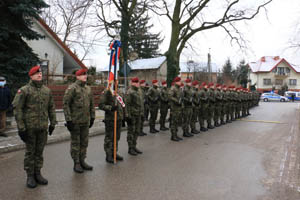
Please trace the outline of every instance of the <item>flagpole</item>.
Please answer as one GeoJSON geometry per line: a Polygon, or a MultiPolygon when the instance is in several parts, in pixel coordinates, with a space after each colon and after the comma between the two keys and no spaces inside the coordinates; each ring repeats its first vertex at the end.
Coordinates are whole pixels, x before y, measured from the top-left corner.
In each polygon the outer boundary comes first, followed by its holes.
{"type": "MultiPolygon", "coordinates": [[[[116,101],[118,86],[117,74],[118,53],[118,48],[119,47],[115,46],[115,54],[114,71],[114,90],[115,102],[115,106],[117,106],[117,101],[116,101]]],[[[114,162],[116,165],[116,143],[117,127],[117,110],[115,110],[114,115],[114,141],[113,156],[114,162]]]]}

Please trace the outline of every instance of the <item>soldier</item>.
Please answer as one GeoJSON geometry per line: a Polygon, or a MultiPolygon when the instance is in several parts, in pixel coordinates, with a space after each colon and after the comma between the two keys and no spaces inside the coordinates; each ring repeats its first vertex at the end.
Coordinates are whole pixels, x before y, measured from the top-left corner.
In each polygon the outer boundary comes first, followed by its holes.
{"type": "Polygon", "coordinates": [[[143,130],[145,118],[145,108],[147,103],[148,105],[148,102],[146,102],[146,95],[148,88],[147,90],[145,80],[140,80],[140,84],[139,91],[141,95],[143,101],[142,108],[143,112],[141,118],[141,122],[139,136],[144,136],[148,134],[143,131],[143,130]]]}
{"type": "Polygon", "coordinates": [[[149,90],[147,94],[148,99],[149,101],[150,119],[149,123],[150,127],[150,133],[156,134],[154,133],[160,132],[156,129],[155,128],[155,123],[157,118],[159,107],[159,99],[160,93],[158,89],[158,82],[157,80],[153,80],[152,82],[152,86],[149,90]]]}
{"type": "Polygon", "coordinates": [[[63,98],[63,106],[67,129],[70,131],[71,135],[71,151],[70,149],[71,156],[74,162],[73,170],[77,173],[82,173],[86,170],[91,170],[94,168],[85,162],[88,145],[89,136],[89,130],[93,125],[95,118],[95,112],[93,96],[92,91],[90,87],[86,85],[87,77],[87,69],[81,69],[76,72],[76,81],[68,87],[63,98]]]}
{"type": "Polygon", "coordinates": [[[174,77],[174,85],[169,92],[170,109],[171,125],[171,140],[174,141],[179,141],[183,139],[179,137],[178,136],[177,134],[178,130],[178,121],[180,120],[181,116],[182,109],[182,105],[180,101],[181,96],[180,87],[181,83],[181,79],[180,77],[176,77],[175,79],[174,77]]]}
{"type": "Polygon", "coordinates": [[[193,134],[197,134],[201,133],[196,129],[196,123],[199,115],[200,107],[200,97],[198,95],[198,86],[199,84],[197,80],[196,80],[192,82],[193,89],[192,91],[193,103],[192,112],[192,116],[190,124],[191,128],[191,133],[193,134]]]}
{"type": "Polygon", "coordinates": [[[231,86],[230,90],[231,102],[231,109],[230,111],[231,121],[235,121],[235,117],[234,117],[236,109],[236,105],[235,103],[236,99],[235,92],[235,86],[231,86]]]}
{"type": "MultiPolygon", "coordinates": [[[[115,95],[111,92],[110,85],[103,91],[103,93],[100,98],[99,106],[99,110],[100,109],[105,111],[105,120],[104,118],[105,128],[104,149],[106,153],[106,162],[110,163],[114,163],[113,157],[114,133],[114,114],[116,110],[117,112],[116,143],[116,150],[118,150],[118,143],[120,139],[122,125],[122,121],[124,116],[125,108],[125,104],[123,101],[122,97],[118,95],[119,94],[115,95]]],[[[116,154],[116,160],[121,161],[123,161],[123,157],[118,154],[116,154]]]]}
{"type": "Polygon", "coordinates": [[[226,112],[226,123],[231,123],[231,119],[232,105],[232,98],[231,94],[230,89],[232,86],[227,86],[225,94],[227,100],[226,107],[227,107],[226,112]]]}
{"type": "Polygon", "coordinates": [[[240,115],[241,109],[241,92],[240,94],[241,87],[236,89],[237,94],[236,99],[236,107],[235,118],[238,119],[242,116],[240,115]]]}
{"type": "Polygon", "coordinates": [[[223,103],[222,100],[223,102],[221,91],[221,86],[220,84],[216,84],[216,87],[214,93],[216,101],[215,105],[214,114],[214,123],[215,127],[219,127],[221,124],[220,125],[219,121],[221,118],[221,112],[223,103]]]}
{"type": "Polygon", "coordinates": [[[136,147],[137,143],[137,140],[139,132],[140,132],[141,116],[142,115],[144,114],[142,108],[142,104],[144,103],[141,97],[138,89],[139,87],[139,79],[136,77],[131,79],[131,86],[127,93],[126,98],[126,102],[125,100],[128,116],[126,120],[128,124],[128,128],[127,139],[129,150],[128,148],[128,153],[131,155],[135,156],[143,153],[136,147]]]}
{"type": "Polygon", "coordinates": [[[242,88],[241,92],[242,104],[242,108],[241,106],[242,110],[242,117],[246,117],[246,101],[245,88],[242,88]]]}
{"type": "Polygon", "coordinates": [[[199,86],[199,90],[198,94],[200,101],[200,108],[198,117],[200,126],[200,131],[204,132],[208,130],[208,129],[204,127],[204,124],[205,120],[208,120],[208,105],[209,107],[208,101],[207,90],[207,86],[205,82],[204,82],[200,85],[199,86]]]}
{"type": "Polygon", "coordinates": [[[207,121],[208,125],[207,128],[210,129],[216,128],[212,125],[212,120],[214,117],[215,106],[216,100],[214,90],[214,83],[210,83],[207,87],[208,89],[208,93],[207,91],[209,102],[208,113],[208,117],[207,121]]]}
{"type": "Polygon", "coordinates": [[[225,92],[226,92],[226,85],[222,85],[220,86],[221,90],[220,92],[222,97],[221,113],[220,119],[221,121],[220,120],[221,125],[222,125],[226,124],[224,120],[226,114],[227,104],[227,96],[225,92]]]}
{"type": "Polygon", "coordinates": [[[168,94],[167,83],[166,81],[162,81],[162,87],[160,91],[160,121],[159,119],[160,125],[160,130],[164,131],[169,130],[169,129],[165,127],[165,123],[168,112],[169,105],[168,102],[168,94]]]}
{"type": "Polygon", "coordinates": [[[252,99],[251,95],[252,95],[249,89],[246,88],[245,92],[246,90],[246,103],[247,101],[246,106],[246,113],[247,117],[249,115],[251,115],[249,111],[249,110],[251,107],[251,99],[252,99]]]}
{"type": "Polygon", "coordinates": [[[189,126],[191,121],[193,108],[193,93],[191,88],[192,84],[191,80],[190,79],[186,79],[185,81],[186,85],[183,90],[183,113],[182,117],[183,117],[182,125],[183,133],[183,137],[192,137],[193,135],[193,134],[189,132],[189,126]]]}
{"type": "Polygon", "coordinates": [[[55,107],[50,89],[43,85],[42,80],[42,74],[40,66],[35,66],[30,69],[29,74],[31,81],[27,84],[19,89],[13,101],[14,114],[17,124],[19,136],[24,141],[26,146],[24,164],[24,169],[27,174],[27,187],[34,188],[38,185],[36,184],[47,185],[49,181],[43,177],[41,173],[41,169],[43,166],[43,153],[44,147],[47,141],[47,135],[51,135],[54,130],[57,123],[55,112],[55,107]],[[50,126],[48,127],[48,120],[50,120],[50,126]]]}
{"type": "Polygon", "coordinates": [[[149,102],[147,94],[149,89],[149,85],[150,84],[146,83],[144,88],[143,88],[145,93],[144,108],[144,115],[145,121],[148,121],[149,119],[149,102]]]}

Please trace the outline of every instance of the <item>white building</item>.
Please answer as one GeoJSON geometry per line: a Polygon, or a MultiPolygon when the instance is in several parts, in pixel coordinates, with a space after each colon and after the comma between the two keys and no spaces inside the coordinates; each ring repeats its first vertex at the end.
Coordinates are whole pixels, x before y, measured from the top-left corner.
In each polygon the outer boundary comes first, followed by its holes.
{"type": "Polygon", "coordinates": [[[283,58],[281,58],[278,56],[265,56],[255,62],[252,62],[248,64],[249,69],[250,84],[255,85],[258,90],[262,92],[267,91],[271,91],[274,86],[276,90],[281,89],[282,85],[287,85],[289,90],[300,91],[300,68],[296,66],[292,65],[283,58]]]}

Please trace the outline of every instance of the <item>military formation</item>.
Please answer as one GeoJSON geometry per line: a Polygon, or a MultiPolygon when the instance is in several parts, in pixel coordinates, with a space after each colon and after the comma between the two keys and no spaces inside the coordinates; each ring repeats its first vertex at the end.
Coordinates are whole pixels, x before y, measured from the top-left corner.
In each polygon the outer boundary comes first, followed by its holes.
{"type": "MultiPolygon", "coordinates": [[[[114,164],[113,153],[115,148],[118,152],[118,145],[121,135],[122,122],[126,121],[128,128],[127,134],[128,154],[134,156],[144,153],[138,147],[138,137],[148,135],[144,131],[144,122],[149,119],[150,133],[154,134],[171,130],[171,141],[178,142],[184,139],[178,133],[180,126],[182,130],[182,136],[187,138],[234,121],[240,118],[248,116],[250,108],[259,104],[259,92],[251,92],[247,89],[241,87],[229,86],[211,83],[201,83],[187,79],[183,81],[180,77],[176,77],[172,83],[172,87],[168,89],[166,81],[153,80],[150,88],[145,81],[136,77],[131,79],[130,88],[123,94],[119,94],[113,90],[110,82],[101,95],[99,102],[94,102],[92,90],[86,83],[87,79],[87,69],[81,69],[76,72],[76,81],[67,88],[63,100],[63,106],[66,123],[65,125],[71,134],[70,154],[74,162],[73,169],[75,173],[82,173],[86,170],[93,170],[93,166],[86,163],[89,129],[93,126],[95,119],[95,104],[105,112],[105,127],[104,150],[106,154],[106,162],[114,164]],[[155,128],[159,112],[159,129],[155,128]],[[169,129],[165,126],[169,120],[169,129]],[[201,129],[197,131],[197,123],[201,129]],[[116,138],[113,137],[116,129],[116,138]],[[116,146],[113,145],[116,140],[116,146]]],[[[28,84],[19,89],[13,101],[14,114],[17,122],[19,136],[24,142],[26,146],[24,164],[24,169],[27,174],[27,187],[34,188],[39,184],[48,185],[48,180],[42,176],[41,171],[43,164],[43,151],[47,140],[47,136],[52,134],[57,123],[54,104],[51,92],[47,87],[42,84],[42,74],[40,66],[34,66],[29,72],[30,80],[28,84]]],[[[117,153],[116,160],[123,161],[123,157],[117,153]]]]}

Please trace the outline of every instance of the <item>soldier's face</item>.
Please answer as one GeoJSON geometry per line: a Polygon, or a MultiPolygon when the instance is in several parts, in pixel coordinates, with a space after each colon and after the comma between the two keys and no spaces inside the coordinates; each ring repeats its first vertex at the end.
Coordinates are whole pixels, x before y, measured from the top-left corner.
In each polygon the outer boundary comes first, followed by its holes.
{"type": "Polygon", "coordinates": [[[38,72],[36,73],[31,76],[30,75],[31,80],[36,81],[42,81],[43,76],[42,78],[42,72],[38,72]]]}
{"type": "Polygon", "coordinates": [[[84,75],[76,76],[77,79],[81,81],[86,82],[87,80],[87,76],[85,73],[84,75]]]}

